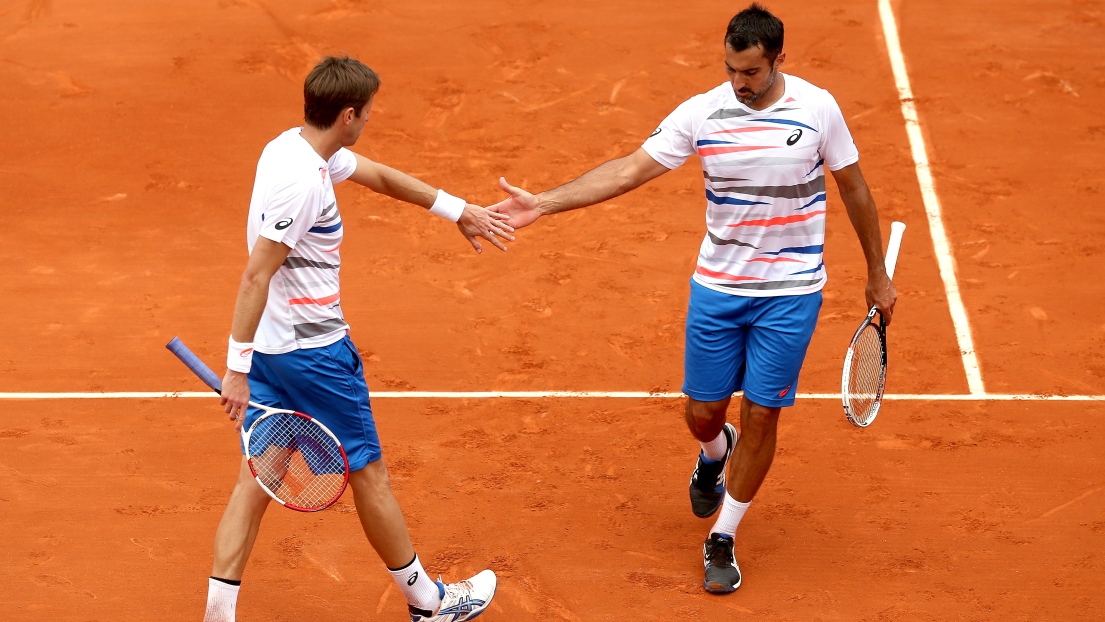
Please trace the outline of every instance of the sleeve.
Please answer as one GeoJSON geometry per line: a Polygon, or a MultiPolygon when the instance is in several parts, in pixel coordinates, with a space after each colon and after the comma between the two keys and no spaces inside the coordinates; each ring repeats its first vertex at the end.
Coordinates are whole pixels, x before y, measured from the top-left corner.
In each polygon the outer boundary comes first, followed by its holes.
{"type": "Polygon", "coordinates": [[[357,161],[354,153],[344,148],[340,148],[330,159],[328,163],[329,174],[333,183],[337,184],[347,179],[356,171],[357,161]]]}
{"type": "Polygon", "coordinates": [[[258,234],[275,242],[283,243],[292,248],[302,239],[317,220],[322,196],[322,184],[307,184],[301,181],[294,181],[276,188],[262,211],[262,223],[258,234]]]}
{"type": "Polygon", "coordinates": [[[670,169],[675,169],[685,162],[687,158],[696,152],[694,141],[694,123],[695,97],[679,106],[669,115],[643,144],[642,148],[655,160],[670,169]]]}
{"type": "Polygon", "coordinates": [[[838,104],[831,94],[824,92],[825,99],[819,109],[819,119],[821,126],[819,150],[827,168],[833,172],[858,161],[859,154],[838,104]]]}

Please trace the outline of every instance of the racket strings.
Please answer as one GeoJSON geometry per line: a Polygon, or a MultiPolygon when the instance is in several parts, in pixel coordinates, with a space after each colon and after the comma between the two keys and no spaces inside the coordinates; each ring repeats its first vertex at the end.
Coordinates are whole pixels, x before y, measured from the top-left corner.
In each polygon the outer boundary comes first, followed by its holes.
{"type": "Polygon", "coordinates": [[[883,379],[884,346],[878,330],[874,325],[868,325],[861,332],[855,344],[849,370],[846,400],[853,415],[859,424],[866,424],[877,411],[883,379]]]}
{"type": "Polygon", "coordinates": [[[248,451],[251,462],[258,478],[272,493],[287,505],[308,509],[323,508],[335,500],[345,488],[345,461],[339,445],[315,423],[306,418],[290,414],[278,413],[261,420],[250,434],[248,451]]]}

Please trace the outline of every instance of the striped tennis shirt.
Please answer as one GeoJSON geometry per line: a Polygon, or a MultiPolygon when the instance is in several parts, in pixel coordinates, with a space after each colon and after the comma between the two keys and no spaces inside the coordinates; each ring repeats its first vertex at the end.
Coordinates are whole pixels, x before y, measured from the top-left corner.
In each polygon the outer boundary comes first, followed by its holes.
{"type": "Polygon", "coordinates": [[[826,213],[825,168],[835,171],[858,161],[858,153],[836,101],[828,92],[794,76],[783,74],[785,94],[771,107],[759,112],[740,103],[728,82],[681,104],[643,144],[643,149],[660,164],[674,170],[693,154],[699,155],[704,175],[707,232],[700,249],[693,279],[707,288],[736,295],[761,297],[812,293],[823,288],[827,277],[823,259],[826,213]]]}
{"type": "Polygon", "coordinates": [[[267,303],[254,338],[254,349],[265,354],[280,354],[298,349],[321,347],[339,341],[348,330],[340,305],[339,267],[343,230],[333,185],[346,179],[356,170],[356,156],[346,149],[340,149],[326,162],[300,134],[302,128],[293,128],[281,134],[265,147],[258,163],[247,223],[247,244],[251,253],[259,236],[290,246],[288,257],[270,280],[267,303]]]}

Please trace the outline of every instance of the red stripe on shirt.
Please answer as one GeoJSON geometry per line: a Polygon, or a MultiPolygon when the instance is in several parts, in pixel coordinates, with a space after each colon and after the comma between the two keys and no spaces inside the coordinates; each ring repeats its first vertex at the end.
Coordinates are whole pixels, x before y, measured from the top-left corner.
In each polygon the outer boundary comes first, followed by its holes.
{"type": "Polygon", "coordinates": [[[805,263],[803,260],[801,260],[780,256],[775,257],[763,257],[747,260],[747,262],[762,262],[769,263],[782,262],[805,263]]]}
{"type": "Polygon", "coordinates": [[[696,269],[696,273],[715,278],[734,281],[762,281],[766,279],[759,277],[743,276],[739,276],[721,272],[714,271],[698,266],[696,269]]]}
{"type": "Polygon", "coordinates": [[[698,154],[701,156],[706,156],[740,152],[778,148],[775,146],[734,146],[732,147],[702,147],[698,149],[698,154]]]}
{"type": "Polygon", "coordinates": [[[340,297],[340,292],[318,299],[306,297],[294,299],[290,299],[288,302],[289,305],[312,304],[323,306],[338,300],[340,297]]]}
{"type": "Polygon", "coordinates": [[[753,226],[761,226],[765,227],[803,221],[808,220],[818,215],[825,214],[827,210],[820,210],[803,214],[765,219],[750,220],[726,225],[728,227],[753,226]]]}
{"type": "Polygon", "coordinates": [[[773,127],[761,126],[755,126],[753,127],[749,127],[733,129],[728,129],[711,132],[707,135],[741,133],[763,131],[785,131],[791,128],[772,126],[773,127]]]}

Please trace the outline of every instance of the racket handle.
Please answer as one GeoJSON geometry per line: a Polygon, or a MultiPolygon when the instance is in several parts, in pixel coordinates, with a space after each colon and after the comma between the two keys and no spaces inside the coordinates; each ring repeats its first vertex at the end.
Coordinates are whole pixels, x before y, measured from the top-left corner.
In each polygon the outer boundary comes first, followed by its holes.
{"type": "Polygon", "coordinates": [[[221,381],[216,374],[182,343],[178,337],[174,337],[165,347],[176,356],[194,373],[208,386],[217,393],[221,394],[221,381]]]}
{"type": "Polygon", "coordinates": [[[895,269],[903,236],[906,226],[904,222],[895,221],[891,223],[891,231],[890,238],[885,258],[885,268],[888,276],[893,279],[895,269]]]}

